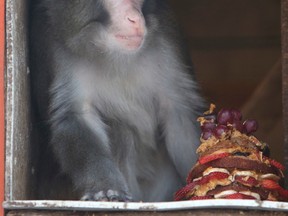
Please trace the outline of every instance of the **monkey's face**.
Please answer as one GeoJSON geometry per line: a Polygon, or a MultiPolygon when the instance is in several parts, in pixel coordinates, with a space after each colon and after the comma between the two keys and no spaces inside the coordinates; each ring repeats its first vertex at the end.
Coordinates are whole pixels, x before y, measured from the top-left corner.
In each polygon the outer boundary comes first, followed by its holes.
{"type": "Polygon", "coordinates": [[[123,53],[134,53],[140,51],[147,40],[147,35],[151,33],[153,28],[157,22],[157,17],[155,14],[156,4],[161,0],[84,0],[49,0],[52,9],[50,19],[51,17],[52,28],[55,28],[56,36],[60,43],[65,45],[76,54],[93,57],[103,53],[112,53],[116,54],[123,53]]]}
{"type": "MultiPolygon", "coordinates": [[[[111,50],[135,51],[139,49],[143,43],[145,39],[146,32],[146,26],[144,17],[141,10],[144,0],[104,0],[103,4],[109,15],[109,22],[104,31],[102,36],[106,36],[106,38],[101,38],[107,41],[103,43],[111,50]]],[[[95,43],[98,42],[96,37],[95,43]]]]}

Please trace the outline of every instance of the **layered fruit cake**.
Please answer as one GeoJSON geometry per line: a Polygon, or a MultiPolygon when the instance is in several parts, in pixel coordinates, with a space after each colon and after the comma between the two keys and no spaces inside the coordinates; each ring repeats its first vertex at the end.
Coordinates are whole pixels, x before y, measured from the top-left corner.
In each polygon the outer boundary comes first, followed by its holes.
{"type": "Polygon", "coordinates": [[[242,116],[239,110],[233,109],[222,109],[217,113],[214,111],[216,107],[212,104],[209,111],[205,112],[203,116],[198,118],[201,126],[202,132],[200,140],[201,144],[197,150],[199,158],[196,164],[191,170],[187,178],[187,185],[175,193],[175,200],[223,199],[249,199],[279,201],[288,201],[288,190],[283,188],[284,180],[283,170],[284,166],[275,160],[269,158],[269,147],[252,135],[258,129],[258,123],[254,120],[250,120],[242,121],[242,116]]]}

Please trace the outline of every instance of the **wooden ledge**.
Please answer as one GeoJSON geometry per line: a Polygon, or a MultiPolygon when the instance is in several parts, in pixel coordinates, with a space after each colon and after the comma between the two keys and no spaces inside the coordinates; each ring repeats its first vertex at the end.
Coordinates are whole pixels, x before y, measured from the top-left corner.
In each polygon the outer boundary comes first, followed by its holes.
{"type": "Polygon", "coordinates": [[[187,214],[187,212],[197,212],[197,216],[201,212],[205,212],[209,214],[211,210],[219,212],[219,215],[224,215],[221,213],[229,211],[238,212],[248,211],[252,212],[255,211],[264,213],[265,212],[276,212],[280,213],[282,212],[288,215],[288,202],[259,201],[251,200],[228,200],[220,199],[218,200],[203,200],[172,202],[146,203],[131,202],[127,203],[115,202],[98,202],[76,201],[14,201],[4,202],[3,205],[6,211],[12,211],[7,215],[12,215],[16,212],[21,213],[16,215],[34,215],[38,212],[42,213],[37,215],[47,215],[46,212],[50,214],[54,211],[58,211],[63,212],[59,215],[71,215],[70,212],[76,212],[78,211],[81,216],[80,212],[90,213],[84,215],[94,215],[92,213],[106,212],[107,215],[117,212],[122,215],[133,214],[147,215],[147,214],[151,215],[151,213],[160,215],[164,212],[173,216],[177,212],[183,214],[187,214]]]}

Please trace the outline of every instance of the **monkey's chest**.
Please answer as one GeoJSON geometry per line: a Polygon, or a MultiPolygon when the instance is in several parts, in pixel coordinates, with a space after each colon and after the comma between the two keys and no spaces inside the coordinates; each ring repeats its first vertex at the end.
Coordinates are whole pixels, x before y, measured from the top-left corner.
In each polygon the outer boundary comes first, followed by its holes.
{"type": "Polygon", "coordinates": [[[158,102],[155,102],[155,95],[148,89],[142,88],[144,89],[130,89],[116,88],[115,90],[104,92],[99,92],[94,99],[94,105],[101,114],[104,119],[106,119],[119,122],[122,126],[126,126],[137,130],[140,136],[147,136],[152,134],[155,128],[157,116],[157,110],[155,104],[158,102]]]}
{"type": "Polygon", "coordinates": [[[91,107],[90,111],[101,117],[101,119],[107,122],[116,122],[123,126],[130,128],[138,132],[140,137],[144,137],[153,136],[157,123],[157,106],[158,102],[156,93],[155,86],[148,76],[144,77],[126,77],[126,79],[112,79],[87,76],[82,76],[78,88],[81,95],[81,100],[79,104],[84,107],[86,103],[91,107]]]}

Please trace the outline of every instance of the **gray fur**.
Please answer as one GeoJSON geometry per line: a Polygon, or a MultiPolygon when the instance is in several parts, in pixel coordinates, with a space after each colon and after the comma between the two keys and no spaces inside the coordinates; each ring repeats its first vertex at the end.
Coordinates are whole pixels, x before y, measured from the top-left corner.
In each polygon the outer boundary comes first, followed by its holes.
{"type": "Polygon", "coordinates": [[[49,120],[46,128],[53,151],[61,167],[62,172],[67,174],[72,180],[74,187],[79,193],[78,197],[87,200],[116,200],[125,201],[129,200],[156,201],[171,200],[174,192],[185,183],[185,179],[196,158],[195,151],[199,143],[199,129],[196,120],[202,111],[203,100],[198,93],[198,88],[193,76],[192,66],[181,43],[181,38],[170,11],[163,0],[146,0],[144,4],[149,4],[145,17],[147,33],[143,46],[138,52],[127,53],[103,47],[101,34],[110,24],[93,23],[86,25],[93,16],[92,8],[105,11],[99,0],[38,0],[32,18],[31,45],[31,63],[33,95],[38,107],[38,119],[42,122],[49,120]]]}

